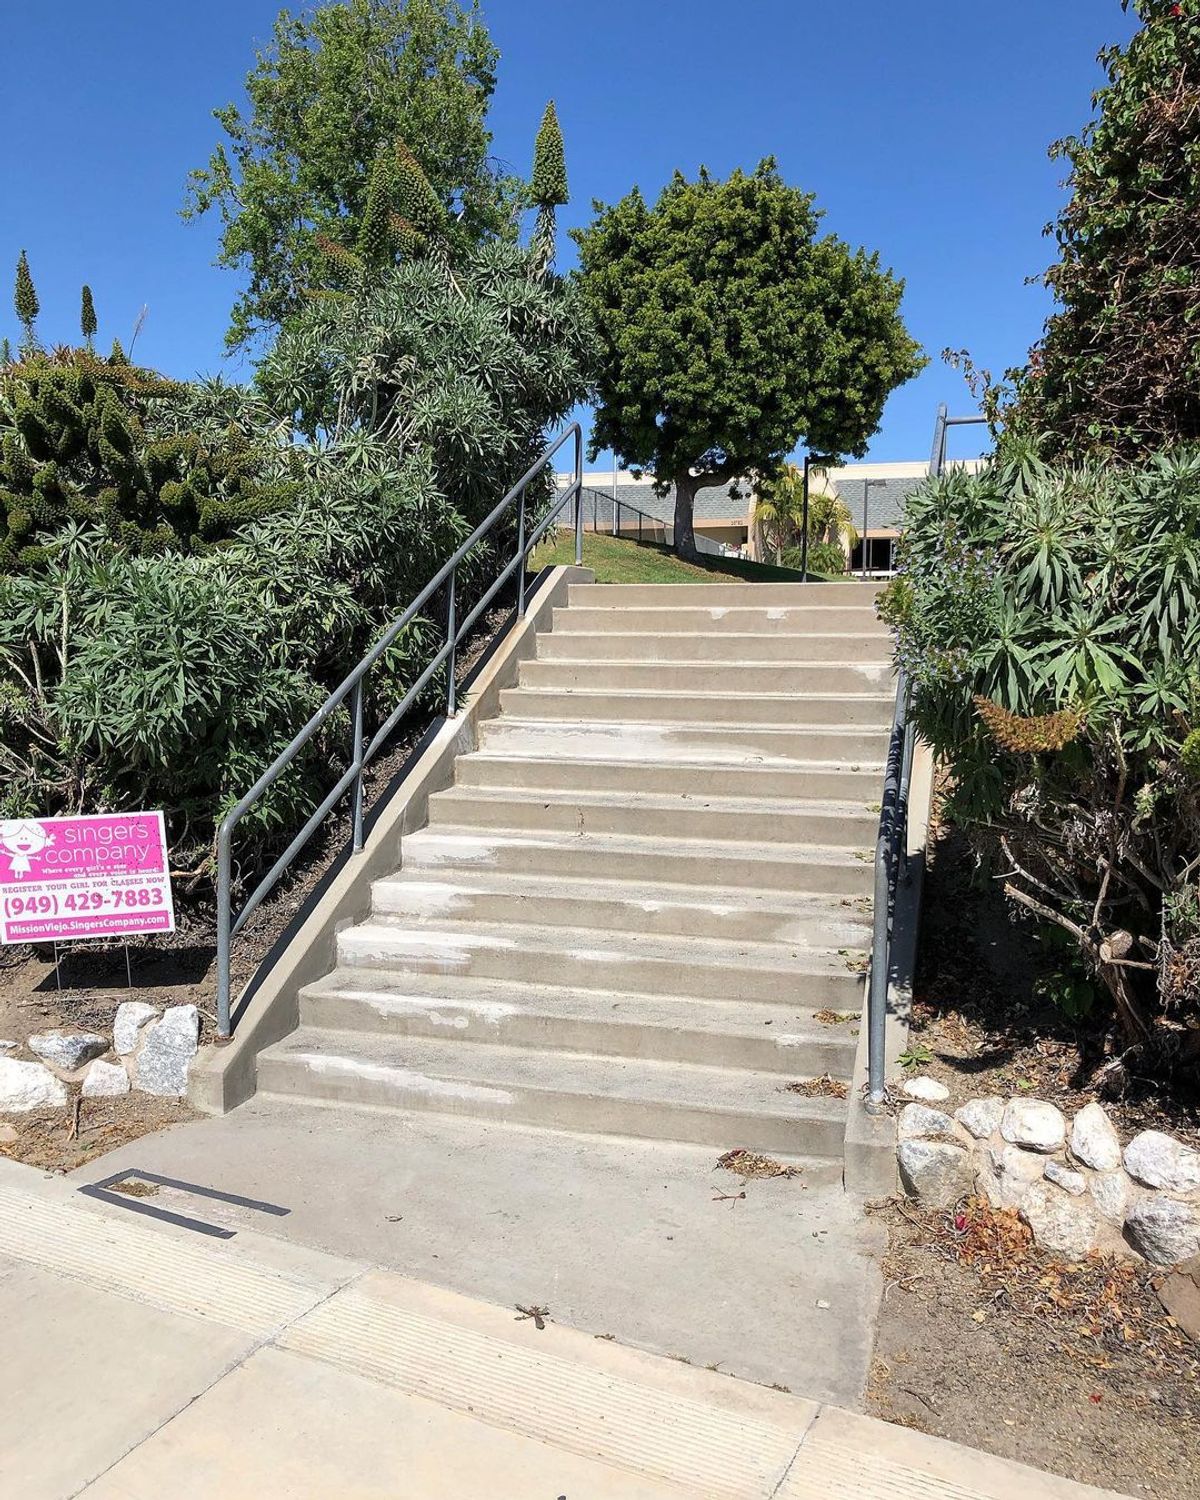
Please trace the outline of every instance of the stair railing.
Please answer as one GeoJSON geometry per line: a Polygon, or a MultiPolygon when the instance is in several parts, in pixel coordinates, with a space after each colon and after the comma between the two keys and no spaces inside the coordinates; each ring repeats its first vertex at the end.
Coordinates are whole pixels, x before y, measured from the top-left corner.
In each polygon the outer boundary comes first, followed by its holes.
{"type": "Polygon", "coordinates": [[[873,937],[868,1000],[868,1109],[875,1113],[883,1108],[887,1095],[885,1079],[887,1002],[891,976],[891,952],[897,891],[907,872],[908,803],[915,738],[910,712],[910,685],[906,672],[900,672],[890,735],[874,867],[873,937]]]}
{"type": "MultiPolygon", "coordinates": [[[[581,426],[574,422],[549,446],[397,618],[384,631],[339,686],[333,690],[300,731],[223,819],[217,833],[217,1035],[223,1041],[232,1035],[231,984],[231,942],[343,797],[350,795],[353,853],[363,849],[363,773],[440,667],[447,662],[446,716],[453,717],[457,709],[455,671],[458,646],[513,574],[517,572],[517,620],[525,615],[526,559],[564,509],[582,492],[583,446],[581,426]],[[348,698],[353,735],[346,769],[235,914],[233,910],[232,849],[234,832],[241,820],[292,763],[297,755],[348,698]],[[447,587],[446,640],[370,739],[364,733],[364,682],[372,668],[443,586],[447,587]],[[456,601],[456,578],[459,567],[478,544],[486,538],[515,505],[518,509],[517,550],[470,611],[460,619],[456,601]],[[526,526],[526,491],[569,441],[573,444],[573,481],[557,494],[546,514],[532,530],[526,526]]],[[[582,504],[575,505],[575,561],[582,563],[582,504]]]]}
{"type": "MultiPolygon", "coordinates": [[[[876,1114],[886,1105],[886,1031],[888,994],[892,976],[892,945],[897,891],[901,882],[907,880],[908,804],[916,733],[911,717],[911,684],[906,672],[900,671],[889,743],[874,866],[874,897],[872,951],[867,1011],[868,1029],[868,1110],[876,1114]]],[[[929,470],[930,477],[938,477],[945,471],[949,428],[983,424],[988,420],[980,415],[952,418],[945,403],[938,406],[929,470]]]]}

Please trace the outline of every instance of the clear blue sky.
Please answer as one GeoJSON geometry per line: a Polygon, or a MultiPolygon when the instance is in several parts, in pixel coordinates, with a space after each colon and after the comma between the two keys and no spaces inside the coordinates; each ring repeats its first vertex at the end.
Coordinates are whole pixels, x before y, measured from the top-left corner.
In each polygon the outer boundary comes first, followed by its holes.
{"type": "MultiPolygon", "coordinates": [[[[981,7],[956,0],[740,0],[485,0],[486,18],[503,55],[492,118],[496,154],[525,172],[544,100],[556,97],[566,139],[573,201],[559,222],[584,222],[594,197],[612,201],[635,183],[652,196],[677,166],[691,176],[702,162],[719,175],[774,153],[787,180],[817,193],[829,231],[874,249],[907,281],[904,315],[934,363],[892,398],[869,456],[882,460],[925,456],[937,401],[968,407],[964,382],[938,358],[944,346],[964,347],[997,371],[1023,358],[1049,307],[1044,290],[1025,284],[1052,256],[1041,231],[1059,204],[1061,167],[1046,158],[1047,144],[1083,123],[1101,75],[1094,54],[1133,29],[1116,0],[1012,0],[981,7]]],[[[213,267],[217,224],[185,225],[177,218],[187,170],[205,161],[218,135],[210,108],[237,97],[256,42],[267,39],[277,6],[264,0],[63,0],[5,7],[7,66],[0,96],[0,137],[6,142],[0,188],[0,333],[16,334],[9,289],[18,250],[27,248],[43,308],[42,337],[66,340],[76,336],[79,283],[93,285],[103,340],[128,337],[141,305],[150,307],[137,357],[179,377],[218,370],[235,275],[213,267]]],[[[955,452],[977,451],[963,434],[955,452]]]]}

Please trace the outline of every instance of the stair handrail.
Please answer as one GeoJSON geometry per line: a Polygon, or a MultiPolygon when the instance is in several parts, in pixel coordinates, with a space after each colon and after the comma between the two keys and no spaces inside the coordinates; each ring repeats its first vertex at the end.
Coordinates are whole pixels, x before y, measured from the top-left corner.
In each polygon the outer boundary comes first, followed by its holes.
{"type": "Polygon", "coordinates": [[[900,671],[890,734],[874,866],[874,897],[872,948],[868,1001],[868,1110],[879,1113],[888,1099],[885,1079],[887,1003],[891,977],[891,953],[896,894],[907,865],[908,805],[915,737],[910,713],[911,697],[908,673],[900,671]]]}
{"type": "MultiPolygon", "coordinates": [[[[872,948],[867,1009],[868,1043],[868,1110],[876,1114],[886,1106],[886,1030],[888,993],[891,981],[891,954],[897,890],[902,879],[907,879],[908,803],[916,735],[911,715],[911,679],[903,669],[898,678],[886,766],[874,866],[874,898],[872,948]]],[[[952,418],[945,402],[938,406],[928,474],[932,479],[945,473],[949,428],[985,424],[988,418],[978,414],[952,418]]]]}
{"type": "MultiPolygon", "coordinates": [[[[389,624],[342,682],[332,691],[299,732],[223,819],[217,832],[217,1037],[223,1042],[232,1036],[231,977],[231,942],[341,799],[351,793],[352,851],[359,854],[363,847],[363,772],[442,664],[448,660],[446,718],[453,718],[457,709],[455,673],[457,647],[515,571],[518,575],[516,621],[524,617],[526,586],[525,560],[563,510],[583,489],[583,440],[581,424],[573,422],[564,429],[400,614],[389,624]],[[349,696],[353,748],[345,771],[234,915],[232,895],[232,844],[235,827],[349,696]],[[447,585],[446,640],[369,741],[364,730],[364,681],[370,670],[443,585],[447,585]],[[517,551],[466,616],[459,621],[456,605],[456,575],[460,565],[516,503],[518,507],[517,551]],[[539,523],[526,534],[526,490],[569,441],[573,442],[572,482],[558,494],[539,523]]],[[[575,506],[575,562],[582,563],[582,504],[575,506]]]]}

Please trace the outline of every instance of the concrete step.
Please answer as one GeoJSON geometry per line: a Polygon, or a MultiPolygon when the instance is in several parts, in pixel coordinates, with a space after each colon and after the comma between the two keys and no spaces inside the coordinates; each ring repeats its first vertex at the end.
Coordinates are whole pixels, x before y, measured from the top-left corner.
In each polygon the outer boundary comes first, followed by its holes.
{"type": "Polygon", "coordinates": [[[590,990],[609,990],[690,998],[759,1002],[816,1009],[854,1010],[860,1006],[862,975],[855,967],[865,956],[865,950],[838,951],[792,943],[710,940],[530,924],[459,924],[447,919],[438,928],[416,927],[377,914],[367,921],[342,929],[336,940],[339,966],[555,983],[590,990]]]}
{"type": "Polygon", "coordinates": [[[886,637],[873,605],[838,605],[819,608],[803,604],[748,604],[745,600],[729,605],[690,604],[685,597],[678,597],[674,604],[616,607],[586,604],[552,610],[552,633],[592,633],[602,631],[655,636],[662,635],[716,633],[785,635],[789,637],[846,633],[867,634],[878,632],[886,637]]]}
{"type": "Polygon", "coordinates": [[[568,595],[569,607],[605,607],[624,610],[643,607],[740,606],[768,607],[791,606],[827,607],[852,605],[872,607],[883,585],[873,581],[848,581],[839,583],[703,582],[692,584],[571,584],[568,595]]]}
{"type": "Polygon", "coordinates": [[[608,791],[557,790],[511,787],[477,787],[457,785],[432,795],[428,802],[428,825],[434,829],[445,826],[516,830],[553,830],[704,839],[862,847],[872,842],[878,829],[879,816],[865,804],[704,795],[623,792],[618,799],[608,791]]]}
{"type": "Polygon", "coordinates": [[[301,991],[301,1025],[326,1029],[478,1043],[763,1071],[795,1079],[829,1075],[846,1079],[851,1076],[859,1024],[857,1015],[828,1025],[816,1020],[813,1011],[743,1003],[691,1000],[687,1005],[654,996],[447,976],[350,969],[340,969],[301,991]]]}
{"type": "Polygon", "coordinates": [[[413,925],[439,925],[450,919],[460,923],[529,923],[663,936],[717,938],[730,942],[749,940],[822,947],[868,948],[871,930],[869,914],[853,899],[748,889],[740,892],[619,880],[603,881],[457,870],[440,879],[421,878],[419,872],[401,872],[372,884],[372,910],[377,914],[413,925]]]}
{"type": "Polygon", "coordinates": [[[772,725],[781,727],[850,726],[865,728],[888,728],[894,711],[893,692],[826,695],[703,693],[660,691],[591,691],[520,687],[501,692],[501,711],[523,718],[570,720],[598,719],[653,723],[772,725]]]}
{"type": "Polygon", "coordinates": [[[833,762],[799,762],[784,766],[671,762],[645,764],[598,758],[571,759],[504,754],[480,751],[459,758],[456,765],[457,784],[466,787],[514,787],[551,790],[575,789],[623,794],[629,792],[677,793],[694,797],[715,791],[723,795],[848,801],[860,807],[877,804],[882,792],[883,767],[855,768],[833,762]]]}
{"type": "Polygon", "coordinates": [[[566,628],[538,635],[538,659],[583,661],[638,660],[682,662],[783,662],[792,663],[828,661],[863,663],[891,661],[892,638],[883,630],[794,635],[706,630],[690,634],[680,632],[653,634],[613,630],[581,631],[566,628]]]}
{"type": "Polygon", "coordinates": [[[892,668],[889,662],[860,663],[696,662],[654,661],[585,661],[529,660],[521,664],[519,682],[525,688],[594,692],[661,691],[694,694],[772,694],[833,696],[881,692],[894,682],[892,668]]]}
{"type": "Polygon", "coordinates": [[[482,725],[480,743],[482,750],[499,754],[632,761],[639,765],[678,762],[741,766],[757,765],[781,767],[815,761],[830,761],[879,770],[880,786],[888,747],[889,725],[852,727],[829,725],[785,727],[762,725],[632,723],[628,721],[524,719],[514,710],[482,725]]]}
{"type": "Polygon", "coordinates": [[[860,850],[710,841],[549,832],[522,834],[447,827],[439,830],[424,829],[403,839],[402,864],[404,872],[458,869],[575,877],[585,880],[628,879],[702,888],[777,890],[869,899],[873,886],[873,844],[860,850]]]}
{"type": "Polygon", "coordinates": [[[462,1116],[565,1131],[687,1142],[724,1150],[733,1148],[830,1158],[841,1154],[847,1106],[844,1100],[807,1098],[785,1091],[778,1074],[559,1052],[541,1053],[515,1048],[302,1027],[258,1056],[258,1087],[267,1094],[462,1116]]]}

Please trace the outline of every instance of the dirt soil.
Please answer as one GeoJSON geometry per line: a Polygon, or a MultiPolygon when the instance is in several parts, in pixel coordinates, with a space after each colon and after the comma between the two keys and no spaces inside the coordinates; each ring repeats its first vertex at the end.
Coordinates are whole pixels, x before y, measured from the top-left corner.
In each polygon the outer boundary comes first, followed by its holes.
{"type": "MultiPolygon", "coordinates": [[[[111,1033],[116,1007],[134,998],[160,1007],[194,1003],[199,1011],[202,1045],[215,1037],[215,916],[211,874],[182,876],[172,872],[178,930],[119,943],[82,943],[55,951],[48,944],[0,947],[0,1040],[19,1044],[2,1055],[36,1061],[26,1044],[29,1035],[58,1028],[111,1033]]],[[[134,1093],[121,1098],[81,1100],[78,1137],[71,1132],[78,1082],[74,1083],[67,1109],[0,1116],[0,1154],[53,1171],[69,1171],[94,1156],[195,1114],[185,1103],[134,1093]]],[[[328,819],[275,890],[267,897],[232,946],[232,991],[237,996],[335,863],[344,856],[350,837],[350,819],[346,812],[328,819]]],[[[364,806],[369,830],[371,815],[396,788],[401,772],[437,717],[417,712],[364,773],[364,806]]],[[[469,641],[459,649],[456,678],[463,686],[510,615],[506,608],[489,611],[469,641]]]]}
{"type": "MultiPolygon", "coordinates": [[[[952,1212],[923,1212],[902,1199],[875,1206],[891,1236],[868,1410],[876,1415],[1084,1482],[1158,1500],[1200,1500],[1200,1347],[1171,1323],[1154,1292],[1155,1270],[1133,1262],[1092,1260],[1071,1268],[1037,1251],[1016,1215],[994,1212],[981,1199],[965,1202],[952,1212]]],[[[1080,1028],[1038,994],[1038,981],[1052,963],[1029,924],[1015,916],[996,884],[980,879],[968,846],[958,830],[943,824],[936,829],[926,886],[910,1048],[912,1072],[936,1078],[950,1089],[949,1110],[973,1097],[1026,1095],[1056,1102],[1068,1115],[1099,1098],[1125,1138],[1148,1127],[1200,1146],[1200,1104],[1193,1083],[1133,1077],[1116,1099],[1093,1086],[1103,1058],[1094,1038],[1104,1027],[1080,1028]]]]}
{"type": "Polygon", "coordinates": [[[1142,1129],[1159,1129],[1200,1148],[1200,1079],[1181,1077],[1172,1080],[1132,1075],[1117,1094],[1099,1088],[1104,1023],[1078,1026],[1037,992],[1039,980],[1062,960],[1040,944],[1035,927],[1008,902],[996,882],[980,876],[965,838],[953,825],[937,824],[923,898],[921,941],[915,985],[911,1038],[912,1072],[936,1078],[951,1090],[950,1109],[973,1097],[1026,1095],[1056,1102],[1069,1116],[1091,1100],[1100,1100],[1125,1140],[1142,1129]]]}
{"type": "Polygon", "coordinates": [[[885,1290],[868,1399],[871,1414],[1087,1483],[1154,1500],[1200,1500],[1200,1349],[1167,1317],[1152,1287],[1157,1273],[1148,1267],[1096,1258],[1071,1266],[1038,1252],[1015,1214],[994,1211],[981,1199],[970,1200],[955,1211],[920,1211],[900,1199],[873,1206],[889,1228],[890,1248],[884,1263],[885,1290]]]}

